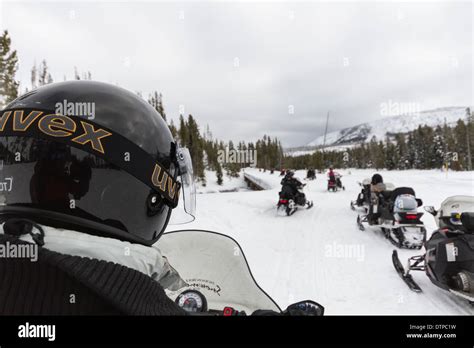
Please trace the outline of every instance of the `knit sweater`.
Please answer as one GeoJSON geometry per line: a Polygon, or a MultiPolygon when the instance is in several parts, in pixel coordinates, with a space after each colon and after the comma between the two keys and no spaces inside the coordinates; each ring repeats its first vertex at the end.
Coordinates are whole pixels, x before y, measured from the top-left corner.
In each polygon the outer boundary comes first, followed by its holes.
{"type": "MultiPolygon", "coordinates": [[[[39,246],[37,262],[24,258],[12,258],[0,257],[0,315],[182,315],[186,313],[167,297],[162,287],[155,281],[146,275],[133,269],[114,263],[101,260],[61,254],[39,246]]],[[[13,236],[5,235],[0,235],[0,244],[18,245],[27,243],[13,236]]]]}

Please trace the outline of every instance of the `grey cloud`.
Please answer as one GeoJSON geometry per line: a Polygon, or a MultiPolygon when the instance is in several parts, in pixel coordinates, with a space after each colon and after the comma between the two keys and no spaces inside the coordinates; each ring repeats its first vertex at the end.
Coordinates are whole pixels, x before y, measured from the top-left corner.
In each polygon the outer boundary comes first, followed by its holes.
{"type": "Polygon", "coordinates": [[[472,4],[467,2],[382,3],[378,2],[297,2],[254,3],[246,2],[184,2],[62,3],[39,2],[3,2],[3,24],[10,32],[21,59],[19,76],[23,86],[28,86],[32,64],[46,58],[55,80],[62,80],[64,75],[72,76],[74,65],[83,71],[90,70],[95,79],[118,84],[133,91],[140,91],[145,95],[154,90],[162,91],[168,115],[177,121],[179,106],[184,104],[186,113],[192,113],[204,127],[208,123],[216,138],[253,140],[264,134],[278,135],[286,146],[302,145],[324,132],[326,112],[331,109],[330,131],[379,118],[380,103],[388,100],[418,102],[425,108],[441,106],[472,104],[472,50],[471,13],[472,4]],[[289,116],[288,109],[292,104],[295,114],[289,116]]]}

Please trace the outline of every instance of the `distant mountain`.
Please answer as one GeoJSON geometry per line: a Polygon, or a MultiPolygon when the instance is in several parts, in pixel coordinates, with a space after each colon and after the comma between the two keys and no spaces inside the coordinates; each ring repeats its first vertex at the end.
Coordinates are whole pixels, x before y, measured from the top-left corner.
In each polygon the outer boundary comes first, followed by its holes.
{"type": "MultiPolygon", "coordinates": [[[[379,140],[383,140],[388,136],[400,133],[405,133],[414,130],[419,126],[427,125],[433,127],[444,124],[446,122],[449,126],[455,123],[460,119],[466,118],[466,107],[445,107],[419,112],[418,114],[393,116],[347,128],[337,131],[331,132],[326,135],[326,146],[333,147],[344,147],[370,141],[374,136],[379,140]]],[[[306,145],[305,148],[317,147],[324,145],[324,135],[318,137],[306,145]]]]}

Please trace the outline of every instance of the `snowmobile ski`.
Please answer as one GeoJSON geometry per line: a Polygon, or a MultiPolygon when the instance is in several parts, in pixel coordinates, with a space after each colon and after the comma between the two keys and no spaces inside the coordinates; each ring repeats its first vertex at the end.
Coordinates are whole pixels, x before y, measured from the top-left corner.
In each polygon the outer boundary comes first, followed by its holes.
{"type": "Polygon", "coordinates": [[[459,297],[469,301],[470,303],[470,304],[474,305],[474,295],[472,294],[467,293],[462,291],[451,289],[449,289],[449,293],[450,292],[459,297]]]}
{"type": "MultiPolygon", "coordinates": [[[[361,217],[359,214],[357,217],[357,224],[359,228],[359,230],[364,231],[365,231],[365,227],[362,222],[364,218],[361,219],[361,217]]],[[[365,218],[366,220],[366,217],[365,218]]]]}
{"type": "Polygon", "coordinates": [[[393,264],[396,271],[402,279],[411,290],[415,292],[422,292],[422,290],[419,286],[414,280],[411,274],[405,272],[405,270],[399,259],[398,254],[396,250],[393,250],[392,259],[393,264]]]}

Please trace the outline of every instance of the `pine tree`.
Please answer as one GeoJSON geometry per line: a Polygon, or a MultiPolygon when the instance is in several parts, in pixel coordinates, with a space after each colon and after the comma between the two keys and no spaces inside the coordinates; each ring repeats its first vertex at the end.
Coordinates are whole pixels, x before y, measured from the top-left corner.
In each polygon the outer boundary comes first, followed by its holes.
{"type": "Polygon", "coordinates": [[[75,65],[74,70],[74,79],[77,80],[81,80],[80,75],[79,75],[77,67],[75,65]]]}
{"type": "Polygon", "coordinates": [[[2,108],[15,99],[18,95],[19,82],[14,78],[18,68],[18,62],[17,51],[11,49],[11,39],[6,29],[0,37],[0,108],[2,108]]]}
{"type": "Polygon", "coordinates": [[[165,121],[166,123],[166,114],[164,109],[163,102],[162,94],[156,91],[149,95],[148,101],[152,106],[160,115],[165,121]]]}
{"type": "Polygon", "coordinates": [[[443,165],[446,154],[445,153],[446,144],[445,146],[445,140],[443,136],[443,129],[438,125],[435,130],[434,132],[432,152],[431,156],[431,160],[432,168],[441,168],[443,165]]]}
{"type": "Polygon", "coordinates": [[[217,162],[216,170],[217,184],[221,186],[223,183],[223,174],[221,165],[217,162]]]}
{"type": "Polygon", "coordinates": [[[169,126],[170,131],[174,139],[176,140],[178,136],[178,131],[175,125],[174,124],[173,119],[171,119],[169,126]]]}
{"type": "Polygon", "coordinates": [[[187,146],[187,142],[188,136],[187,126],[184,120],[184,119],[183,115],[180,115],[179,120],[179,129],[178,133],[179,137],[178,136],[180,145],[184,147],[187,146]]]}
{"type": "Polygon", "coordinates": [[[51,74],[49,73],[47,64],[46,60],[43,60],[41,64],[40,63],[38,78],[38,85],[41,86],[54,82],[53,81],[51,74]]]}
{"type": "Polygon", "coordinates": [[[31,70],[31,85],[32,89],[36,89],[38,86],[38,80],[37,82],[38,74],[36,64],[36,62],[35,62],[31,70]]]}

